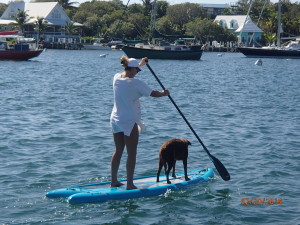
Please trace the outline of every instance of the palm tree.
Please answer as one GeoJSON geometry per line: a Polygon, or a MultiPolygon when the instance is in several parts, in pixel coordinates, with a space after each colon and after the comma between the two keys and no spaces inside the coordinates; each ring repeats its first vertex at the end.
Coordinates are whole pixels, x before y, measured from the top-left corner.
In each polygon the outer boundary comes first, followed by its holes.
{"type": "Polygon", "coordinates": [[[57,0],[57,2],[61,5],[63,9],[72,9],[75,7],[71,5],[76,4],[80,4],[77,2],[69,2],[69,0],[57,0]]]}
{"type": "Polygon", "coordinates": [[[40,39],[40,34],[42,34],[46,31],[47,27],[48,27],[47,22],[43,17],[37,17],[37,20],[35,22],[35,29],[37,32],[37,40],[39,43],[40,39]]]}
{"type": "Polygon", "coordinates": [[[20,28],[22,33],[24,33],[24,29],[25,25],[31,18],[26,12],[22,10],[18,10],[18,12],[16,16],[16,22],[20,28]]]}
{"type": "Polygon", "coordinates": [[[78,32],[77,28],[74,24],[74,22],[69,22],[71,23],[66,23],[65,29],[64,27],[66,33],[70,35],[74,34],[78,32]]]}
{"type": "Polygon", "coordinates": [[[275,44],[275,42],[277,38],[276,33],[267,32],[269,33],[265,33],[264,36],[269,46],[271,46],[274,42],[275,44]]]}

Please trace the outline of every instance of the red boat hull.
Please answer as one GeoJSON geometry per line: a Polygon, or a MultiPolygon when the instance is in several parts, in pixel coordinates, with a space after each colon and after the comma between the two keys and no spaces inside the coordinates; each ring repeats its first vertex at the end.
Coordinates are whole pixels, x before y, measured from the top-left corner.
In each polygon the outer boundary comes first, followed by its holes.
{"type": "Polygon", "coordinates": [[[21,51],[12,51],[6,50],[4,51],[0,51],[0,60],[26,60],[39,56],[43,50],[39,50],[21,51]]]}

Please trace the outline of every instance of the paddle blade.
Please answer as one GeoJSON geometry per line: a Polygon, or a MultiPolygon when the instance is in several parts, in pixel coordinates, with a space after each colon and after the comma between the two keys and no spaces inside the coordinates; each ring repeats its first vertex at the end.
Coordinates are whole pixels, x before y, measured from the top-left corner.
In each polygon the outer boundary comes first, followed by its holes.
{"type": "Polygon", "coordinates": [[[229,181],[230,179],[230,175],[229,173],[223,164],[215,157],[211,155],[210,156],[210,157],[217,170],[219,174],[222,178],[225,181],[229,181]]]}

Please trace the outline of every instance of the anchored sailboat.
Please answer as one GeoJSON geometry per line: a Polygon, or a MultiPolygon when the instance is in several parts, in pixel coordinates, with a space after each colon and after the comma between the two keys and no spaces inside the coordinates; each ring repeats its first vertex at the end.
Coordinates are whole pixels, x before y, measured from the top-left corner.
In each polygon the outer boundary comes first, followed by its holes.
{"type": "Polygon", "coordinates": [[[277,46],[269,46],[260,48],[254,47],[239,47],[238,50],[246,56],[249,57],[271,57],[292,58],[300,58],[300,37],[296,38],[289,38],[291,39],[295,39],[294,41],[290,41],[287,45],[283,46],[281,46],[280,40],[282,28],[281,30],[281,1],[279,0],[278,5],[278,18],[277,39],[277,46]]]}

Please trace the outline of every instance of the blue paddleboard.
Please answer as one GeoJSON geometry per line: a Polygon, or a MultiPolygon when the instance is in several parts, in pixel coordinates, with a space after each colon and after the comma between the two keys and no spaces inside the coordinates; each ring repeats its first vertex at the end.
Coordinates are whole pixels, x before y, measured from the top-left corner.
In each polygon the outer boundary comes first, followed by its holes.
{"type": "Polygon", "coordinates": [[[214,173],[212,167],[207,169],[203,169],[193,170],[188,172],[189,181],[185,181],[184,172],[176,174],[177,178],[170,178],[171,184],[167,184],[165,175],[160,175],[160,181],[156,183],[156,175],[152,176],[143,177],[135,178],[133,183],[139,188],[132,190],[126,190],[126,180],[122,180],[123,186],[110,188],[110,182],[105,182],[90,184],[82,185],[61,189],[54,190],[47,193],[45,197],[52,198],[67,198],[68,203],[86,203],[101,202],[109,200],[137,198],[142,197],[155,196],[166,193],[168,189],[172,190],[176,190],[187,187],[191,185],[197,184],[208,181],[209,179],[213,177],[214,173]]]}

